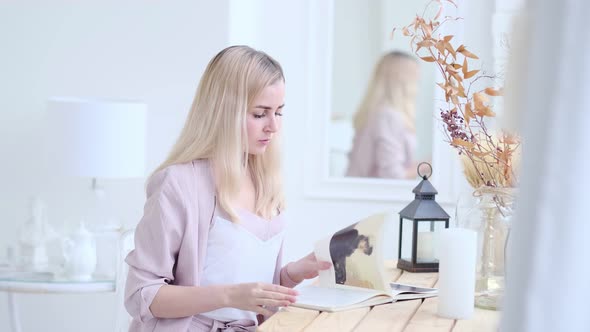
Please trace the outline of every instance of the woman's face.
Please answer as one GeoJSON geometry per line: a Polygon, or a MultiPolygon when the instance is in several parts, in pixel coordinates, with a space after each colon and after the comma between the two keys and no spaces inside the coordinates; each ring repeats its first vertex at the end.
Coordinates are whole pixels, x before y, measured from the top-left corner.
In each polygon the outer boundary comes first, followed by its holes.
{"type": "Polygon", "coordinates": [[[254,99],[251,107],[248,111],[246,123],[247,127],[248,147],[250,154],[257,155],[264,153],[266,149],[273,137],[281,128],[281,124],[282,110],[284,105],[285,85],[281,79],[280,81],[263,89],[261,93],[254,99]]]}

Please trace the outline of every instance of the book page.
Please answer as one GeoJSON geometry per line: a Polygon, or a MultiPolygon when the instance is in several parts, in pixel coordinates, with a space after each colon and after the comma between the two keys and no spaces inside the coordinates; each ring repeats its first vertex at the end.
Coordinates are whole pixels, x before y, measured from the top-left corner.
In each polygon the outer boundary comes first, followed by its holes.
{"type": "MultiPolygon", "coordinates": [[[[331,238],[332,237],[328,237],[319,241],[315,244],[314,251],[315,256],[318,261],[324,261],[333,262],[330,256],[329,245],[331,238]]],[[[330,269],[324,270],[319,270],[319,286],[328,288],[329,287],[333,287],[336,285],[335,280],[335,274],[334,265],[330,269]]]]}
{"type": "Polygon", "coordinates": [[[399,283],[391,282],[390,285],[392,292],[392,294],[409,293],[415,293],[419,294],[424,293],[433,293],[435,294],[439,291],[435,288],[419,287],[417,286],[399,283]]]}
{"type": "Polygon", "coordinates": [[[434,297],[438,295],[438,289],[434,288],[419,287],[411,285],[396,283],[390,283],[392,291],[392,295],[395,300],[405,300],[423,298],[434,297]]]}
{"type": "Polygon", "coordinates": [[[385,214],[376,214],[349,226],[335,233],[331,238],[322,240],[317,243],[314,251],[318,259],[331,261],[333,265],[331,269],[320,272],[320,287],[333,287],[337,284],[372,289],[389,294],[392,290],[385,279],[384,272],[382,252],[383,224],[385,220],[385,214]]]}
{"type": "Polygon", "coordinates": [[[299,293],[295,306],[309,307],[314,308],[322,308],[324,309],[350,306],[361,303],[374,297],[385,294],[378,291],[362,288],[338,285],[334,287],[327,288],[313,285],[308,285],[295,288],[299,293]]]}

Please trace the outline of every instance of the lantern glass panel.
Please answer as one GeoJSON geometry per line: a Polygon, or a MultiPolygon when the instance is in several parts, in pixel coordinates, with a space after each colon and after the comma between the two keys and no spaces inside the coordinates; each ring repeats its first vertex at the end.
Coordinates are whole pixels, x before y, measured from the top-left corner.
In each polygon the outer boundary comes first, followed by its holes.
{"type": "Polygon", "coordinates": [[[412,261],[412,243],[413,235],[412,237],[413,229],[413,220],[402,218],[402,224],[403,222],[401,241],[402,241],[401,250],[401,259],[408,261],[412,261]]]}
{"type": "Polygon", "coordinates": [[[420,220],[418,223],[416,262],[419,263],[433,263],[438,262],[437,256],[435,250],[439,232],[445,229],[445,221],[440,221],[420,220]]]}

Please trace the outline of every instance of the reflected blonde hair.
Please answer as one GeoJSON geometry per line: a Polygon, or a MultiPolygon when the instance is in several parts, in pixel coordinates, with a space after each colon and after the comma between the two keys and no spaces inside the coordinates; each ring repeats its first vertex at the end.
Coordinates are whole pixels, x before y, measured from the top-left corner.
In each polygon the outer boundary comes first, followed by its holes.
{"type": "Polygon", "coordinates": [[[359,130],[365,127],[371,113],[380,110],[385,109],[401,113],[406,128],[411,131],[415,131],[415,101],[417,90],[417,84],[419,72],[419,66],[415,58],[406,53],[396,51],[385,54],[377,63],[363,99],[354,117],[353,122],[355,130],[359,130]]]}
{"type": "Polygon", "coordinates": [[[171,165],[190,162],[196,159],[206,159],[210,161],[216,186],[219,204],[229,215],[233,222],[240,220],[229,202],[239,193],[241,179],[244,173],[249,171],[254,183],[256,194],[255,213],[269,219],[284,208],[284,198],[281,177],[279,143],[279,137],[273,138],[263,155],[249,155],[246,122],[247,111],[252,105],[254,98],[261,93],[264,88],[284,80],[283,70],[278,62],[265,53],[246,46],[231,46],[218,53],[209,63],[201,79],[183,129],[166,160],[156,169],[154,173],[171,165]]]}

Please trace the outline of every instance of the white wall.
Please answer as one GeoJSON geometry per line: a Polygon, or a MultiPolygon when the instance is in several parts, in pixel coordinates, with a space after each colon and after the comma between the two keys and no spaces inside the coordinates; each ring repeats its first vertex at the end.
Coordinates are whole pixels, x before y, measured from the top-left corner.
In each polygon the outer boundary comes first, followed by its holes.
{"type": "MultiPolygon", "coordinates": [[[[172,4],[128,2],[124,4],[104,3],[89,5],[74,5],[65,0],[48,5],[0,4],[0,39],[3,43],[0,55],[0,149],[1,153],[0,190],[0,248],[13,243],[17,228],[28,216],[27,203],[29,195],[40,193],[49,202],[51,223],[59,224],[68,218],[75,220],[91,202],[91,195],[79,195],[87,190],[87,182],[69,180],[57,187],[57,180],[45,181],[43,166],[38,164],[37,151],[41,138],[37,134],[45,99],[53,95],[85,95],[146,100],[149,108],[148,129],[148,169],[152,169],[162,159],[178,133],[183,122],[201,73],[209,59],[228,43],[248,43],[267,52],[281,62],[286,73],[287,91],[284,124],[284,173],[290,223],[285,252],[285,261],[298,258],[311,250],[314,241],[367,215],[386,210],[396,214],[406,203],[397,203],[307,198],[304,194],[304,161],[309,154],[303,135],[307,121],[309,66],[307,55],[308,3],[304,1],[253,0],[248,3],[258,9],[240,17],[235,6],[249,7],[241,1],[177,1],[172,4]],[[240,22],[229,24],[230,16],[240,22]]],[[[18,295],[17,299],[23,320],[24,331],[79,331],[82,325],[85,331],[110,331],[113,324],[111,312],[115,302],[112,295],[57,296],[18,295]]],[[[113,181],[106,182],[109,209],[130,226],[139,220],[144,200],[143,180],[113,181]]],[[[396,257],[397,223],[391,222],[386,235],[386,258],[396,257]]],[[[6,330],[8,320],[4,294],[0,296],[0,330],[6,330]]],[[[477,21],[468,21],[469,38],[478,39],[476,31],[484,31],[477,21]]],[[[468,42],[478,54],[487,52],[485,42],[468,42]]],[[[471,4],[468,10],[486,14],[484,7],[471,4]]],[[[408,192],[408,203],[414,196],[408,192]]]]}
{"type": "MultiPolygon", "coordinates": [[[[50,222],[61,229],[67,229],[92,207],[93,201],[89,190],[90,180],[47,179],[46,166],[41,164],[40,150],[43,140],[39,132],[46,99],[51,96],[60,95],[133,99],[145,101],[148,106],[148,133],[147,170],[153,169],[163,158],[181,128],[200,76],[210,58],[228,43],[228,1],[198,1],[148,2],[140,1],[80,3],[64,0],[58,1],[1,2],[0,7],[0,142],[0,257],[4,256],[6,245],[15,245],[17,228],[29,217],[28,200],[31,195],[38,194],[48,202],[50,222]]],[[[49,295],[43,296],[17,295],[24,331],[110,331],[114,329],[114,294],[102,295],[49,295]]],[[[103,182],[107,193],[105,206],[127,225],[134,225],[141,216],[144,199],[144,179],[103,182]]],[[[5,294],[0,293],[0,332],[9,329],[5,294]]]]}

